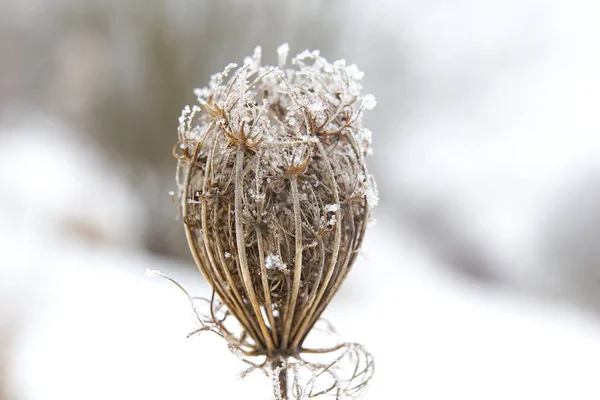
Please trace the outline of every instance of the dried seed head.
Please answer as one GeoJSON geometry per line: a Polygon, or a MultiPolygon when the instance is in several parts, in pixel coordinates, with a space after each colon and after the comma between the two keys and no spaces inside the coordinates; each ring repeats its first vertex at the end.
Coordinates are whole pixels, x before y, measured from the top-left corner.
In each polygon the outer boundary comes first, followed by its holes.
{"type": "Polygon", "coordinates": [[[199,105],[184,108],[179,121],[178,142],[173,152],[179,161],[177,174],[178,190],[189,244],[200,269],[228,309],[240,322],[258,353],[291,355],[299,351],[306,336],[347,275],[360,249],[368,219],[369,207],[377,204],[377,194],[373,179],[367,172],[364,157],[370,153],[371,132],[361,126],[362,112],[376,106],[373,95],[360,95],[362,72],[342,59],[331,64],[316,51],[304,51],[291,60],[291,67],[286,68],[288,45],[278,48],[279,67],[262,65],[260,47],[239,68],[232,63],[222,72],[212,76],[208,87],[195,90],[199,105]]]}

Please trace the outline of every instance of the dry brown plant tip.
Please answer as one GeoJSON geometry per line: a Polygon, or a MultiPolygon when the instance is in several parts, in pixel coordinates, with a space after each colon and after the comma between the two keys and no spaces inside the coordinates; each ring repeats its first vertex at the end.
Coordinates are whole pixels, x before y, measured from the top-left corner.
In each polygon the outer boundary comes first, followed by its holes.
{"type": "Polygon", "coordinates": [[[176,195],[180,202],[186,234],[195,261],[214,291],[212,300],[204,302],[209,312],[196,314],[203,330],[209,330],[225,338],[231,349],[254,368],[264,371],[273,378],[275,398],[314,398],[327,393],[339,398],[356,396],[373,374],[373,359],[359,344],[346,343],[326,349],[306,349],[305,340],[348,274],[360,250],[369,217],[369,209],[378,202],[375,184],[366,167],[365,156],[370,153],[371,131],[362,127],[362,113],[376,105],[373,95],[360,95],[363,72],[342,60],[330,63],[317,52],[304,51],[291,60],[291,67],[286,68],[288,47],[283,45],[278,49],[279,67],[262,66],[260,47],[239,68],[232,63],[222,72],[212,76],[208,87],[195,90],[200,105],[185,108],[179,120],[178,141],[172,152],[178,161],[176,195]],[[333,362],[322,363],[305,359],[308,357],[333,356],[333,362]],[[345,378],[342,363],[349,360],[353,367],[345,378]],[[231,315],[238,324],[237,329],[231,326],[231,315]],[[261,362],[249,360],[253,357],[263,357],[261,362]]]}

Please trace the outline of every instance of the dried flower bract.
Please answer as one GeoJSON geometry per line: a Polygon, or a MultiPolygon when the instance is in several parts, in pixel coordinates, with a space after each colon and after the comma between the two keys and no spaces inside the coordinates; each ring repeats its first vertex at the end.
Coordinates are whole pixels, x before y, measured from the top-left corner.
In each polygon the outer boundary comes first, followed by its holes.
{"type": "MultiPolygon", "coordinates": [[[[302,354],[325,352],[303,348],[305,339],[346,277],[359,252],[369,217],[369,209],[377,203],[375,183],[366,168],[365,156],[370,153],[371,133],[361,125],[362,112],[375,106],[373,95],[361,95],[362,71],[342,60],[330,63],[316,51],[304,51],[292,59],[290,67],[286,67],[288,46],[278,48],[279,67],[262,65],[260,47],[238,67],[232,63],[222,72],[212,76],[208,87],[195,90],[199,104],[184,109],[179,121],[178,140],[173,152],[178,160],[177,178],[179,198],[188,241],[196,263],[222,303],[211,302],[209,315],[225,308],[241,325],[237,334],[216,316],[212,318],[213,327],[245,356],[263,356],[267,365],[277,383],[276,396],[283,399],[308,393],[286,381],[288,372],[293,372],[302,365],[315,372],[319,364],[302,361],[302,354]]],[[[332,384],[329,390],[312,389],[311,398],[320,392],[353,396],[372,374],[372,359],[365,371],[347,382],[328,369],[332,384]]],[[[356,352],[359,345],[344,345],[329,350],[356,352]]]]}

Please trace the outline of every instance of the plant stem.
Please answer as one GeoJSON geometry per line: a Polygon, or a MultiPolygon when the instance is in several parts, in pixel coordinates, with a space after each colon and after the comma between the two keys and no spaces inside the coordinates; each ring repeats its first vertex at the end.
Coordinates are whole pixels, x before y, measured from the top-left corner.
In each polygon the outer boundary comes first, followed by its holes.
{"type": "Polygon", "coordinates": [[[272,361],[272,367],[274,372],[279,366],[280,368],[278,375],[278,388],[273,387],[276,394],[278,389],[280,396],[275,395],[275,399],[288,400],[287,393],[287,380],[288,380],[286,364],[285,359],[278,357],[272,361]]]}
{"type": "Polygon", "coordinates": [[[282,369],[279,373],[279,381],[281,397],[282,400],[287,400],[287,369],[282,369]]]}

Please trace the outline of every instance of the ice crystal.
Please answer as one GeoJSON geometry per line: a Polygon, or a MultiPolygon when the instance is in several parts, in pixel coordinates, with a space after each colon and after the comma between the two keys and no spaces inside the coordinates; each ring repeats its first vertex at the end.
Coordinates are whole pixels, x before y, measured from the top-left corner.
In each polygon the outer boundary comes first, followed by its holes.
{"type": "Polygon", "coordinates": [[[271,254],[273,253],[267,253],[266,257],[265,258],[265,268],[270,269],[287,270],[287,264],[283,263],[279,255],[271,254]]]}
{"type": "Polygon", "coordinates": [[[289,52],[289,45],[288,43],[284,43],[278,47],[277,51],[278,55],[279,67],[283,68],[287,62],[287,60],[289,52]]]}
{"type": "Polygon", "coordinates": [[[340,207],[339,204],[328,204],[325,206],[325,210],[328,212],[334,212],[338,211],[340,207]]]}
{"type": "Polygon", "coordinates": [[[371,110],[377,105],[375,97],[371,94],[366,94],[363,98],[363,105],[364,109],[369,110],[371,110]]]}

